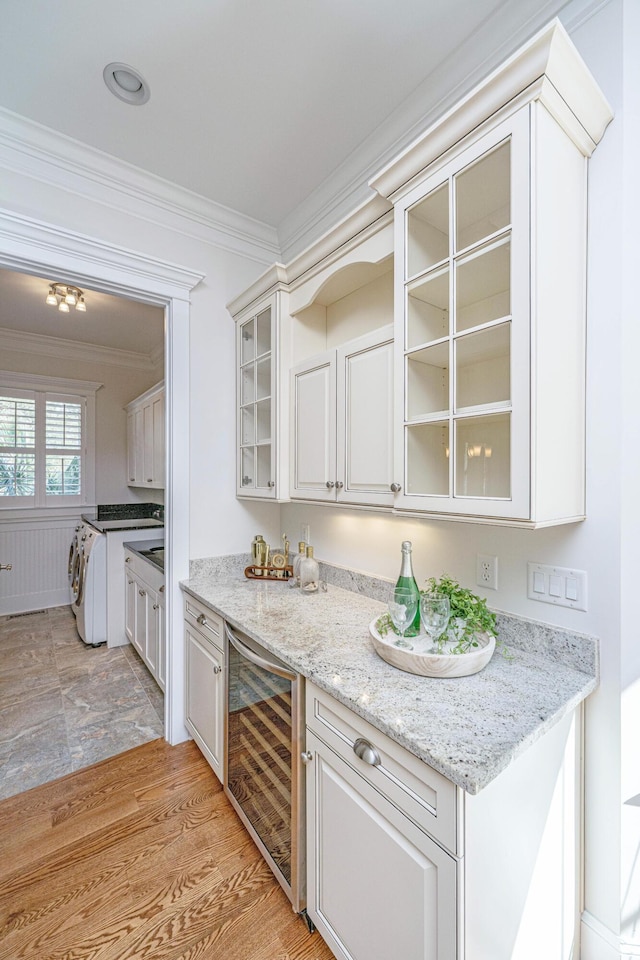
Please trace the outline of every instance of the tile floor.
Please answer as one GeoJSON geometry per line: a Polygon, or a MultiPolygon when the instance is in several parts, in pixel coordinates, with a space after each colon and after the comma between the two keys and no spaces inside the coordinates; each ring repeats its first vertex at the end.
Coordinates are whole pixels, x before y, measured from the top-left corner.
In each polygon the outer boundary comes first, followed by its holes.
{"type": "Polygon", "coordinates": [[[18,617],[0,617],[0,800],[160,737],[163,731],[163,695],[132,646],[87,648],[78,635],[70,607],[58,607],[18,617]]]}

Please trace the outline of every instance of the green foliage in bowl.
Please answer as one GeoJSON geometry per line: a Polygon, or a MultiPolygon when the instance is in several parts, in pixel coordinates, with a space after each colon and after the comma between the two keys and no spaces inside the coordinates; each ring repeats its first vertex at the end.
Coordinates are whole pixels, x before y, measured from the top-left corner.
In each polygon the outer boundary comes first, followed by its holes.
{"type": "Polygon", "coordinates": [[[435,642],[438,652],[444,652],[445,641],[452,640],[456,643],[445,651],[454,654],[466,653],[478,646],[477,634],[484,633],[497,637],[496,615],[487,608],[486,601],[474,594],[447,575],[443,575],[439,580],[433,577],[427,579],[427,589],[420,593],[425,594],[437,594],[448,598],[450,602],[450,626],[435,642]]]}

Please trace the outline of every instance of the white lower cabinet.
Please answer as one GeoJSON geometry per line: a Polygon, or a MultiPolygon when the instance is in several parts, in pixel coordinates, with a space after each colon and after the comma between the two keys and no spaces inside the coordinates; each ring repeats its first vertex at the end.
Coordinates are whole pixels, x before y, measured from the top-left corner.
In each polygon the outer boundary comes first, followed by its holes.
{"type": "Polygon", "coordinates": [[[208,608],[186,594],[185,599],[185,724],[206,759],[219,779],[223,781],[224,769],[225,665],[223,639],[223,620],[208,608]]]}
{"type": "Polygon", "coordinates": [[[149,562],[141,558],[125,548],[125,632],[129,641],[134,647],[161,689],[165,690],[165,663],[166,659],[164,618],[165,604],[164,573],[149,562]]]}
{"type": "Polygon", "coordinates": [[[308,913],[337,957],[352,960],[447,960],[456,956],[456,900],[457,862],[354,769],[309,731],[306,748],[314,755],[307,782],[310,841],[308,848],[308,913]]]}
{"type": "Polygon", "coordinates": [[[306,699],[307,907],[308,914],[338,960],[571,960],[578,955],[580,834],[579,797],[579,715],[568,715],[475,796],[468,794],[314,685],[307,682],[306,699]]]}

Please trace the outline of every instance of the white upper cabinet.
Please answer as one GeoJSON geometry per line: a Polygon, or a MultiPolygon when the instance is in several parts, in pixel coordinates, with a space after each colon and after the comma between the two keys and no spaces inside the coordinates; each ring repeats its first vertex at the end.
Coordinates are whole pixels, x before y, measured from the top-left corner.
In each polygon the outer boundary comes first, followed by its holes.
{"type": "Polygon", "coordinates": [[[243,307],[241,298],[229,307],[236,321],[237,403],[237,496],[242,497],[276,500],[288,499],[287,432],[288,402],[288,377],[284,373],[288,365],[288,338],[287,295],[282,284],[278,282],[278,267],[261,278],[263,287],[273,279],[272,289],[243,307]]]}
{"type": "Polygon", "coordinates": [[[301,363],[292,368],[291,395],[292,411],[291,470],[291,498],[389,506],[393,500],[391,489],[393,465],[393,326],[389,325],[301,363]]]}
{"type": "Polygon", "coordinates": [[[291,284],[289,304],[292,324],[292,356],[296,361],[291,370],[290,494],[292,498],[369,505],[391,506],[393,502],[393,254],[393,220],[388,213],[339,250],[329,255],[291,284]]]}
{"type": "Polygon", "coordinates": [[[128,474],[127,481],[129,486],[163,489],[165,480],[165,392],[163,383],[160,383],[129,403],[126,408],[127,416],[127,464],[128,474]]]}
{"type": "Polygon", "coordinates": [[[585,516],[585,317],[587,160],[610,117],[605,101],[561,27],[555,24],[469,96],[373,182],[395,205],[396,434],[394,471],[403,487],[395,502],[396,509],[448,517],[541,526],[579,520],[585,516]]]}

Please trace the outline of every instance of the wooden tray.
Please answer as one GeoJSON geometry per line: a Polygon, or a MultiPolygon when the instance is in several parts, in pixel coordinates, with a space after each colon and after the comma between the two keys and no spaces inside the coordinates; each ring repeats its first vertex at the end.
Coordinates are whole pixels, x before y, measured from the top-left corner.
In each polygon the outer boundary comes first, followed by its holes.
{"type": "Polygon", "coordinates": [[[245,568],[244,575],[249,579],[273,580],[284,581],[292,577],[293,573],[293,568],[289,565],[283,567],[265,566],[261,566],[254,564],[245,568]]]}

